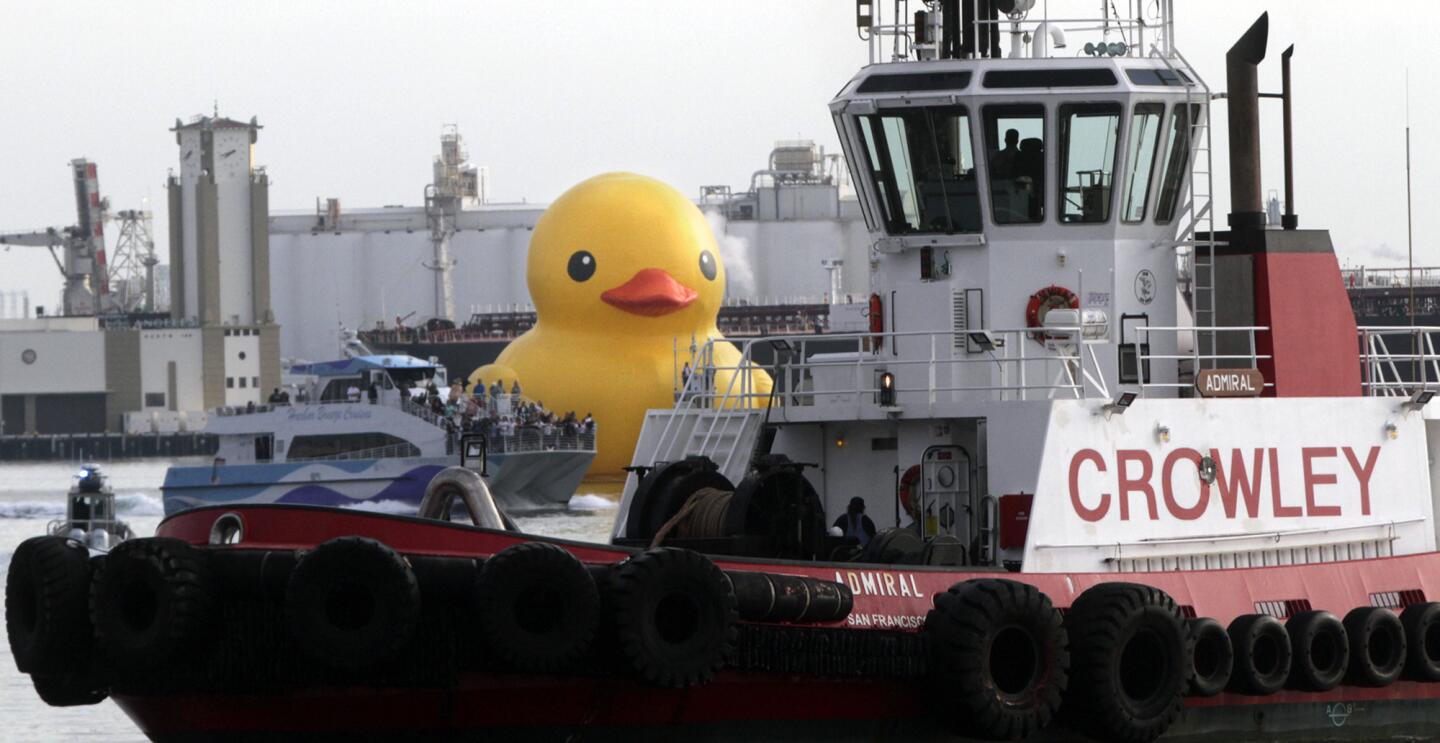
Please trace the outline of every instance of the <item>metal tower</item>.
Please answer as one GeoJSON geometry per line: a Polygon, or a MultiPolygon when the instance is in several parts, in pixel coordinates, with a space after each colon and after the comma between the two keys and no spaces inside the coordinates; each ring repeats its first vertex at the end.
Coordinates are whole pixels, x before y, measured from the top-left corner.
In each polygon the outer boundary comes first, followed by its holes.
{"type": "Polygon", "coordinates": [[[424,265],[435,273],[435,317],[454,321],[454,309],[452,269],[456,262],[450,256],[450,239],[455,231],[454,225],[457,214],[466,204],[484,200],[484,186],[480,168],[468,163],[468,154],[455,125],[448,125],[442,130],[440,155],[435,158],[433,182],[425,187],[425,209],[433,247],[433,259],[424,265]]]}
{"type": "Polygon", "coordinates": [[[155,298],[154,267],[160,262],[155,254],[152,226],[153,220],[151,210],[124,210],[114,213],[111,218],[119,224],[118,235],[109,267],[109,282],[117,302],[124,311],[142,309],[147,312],[154,311],[155,298]]]}

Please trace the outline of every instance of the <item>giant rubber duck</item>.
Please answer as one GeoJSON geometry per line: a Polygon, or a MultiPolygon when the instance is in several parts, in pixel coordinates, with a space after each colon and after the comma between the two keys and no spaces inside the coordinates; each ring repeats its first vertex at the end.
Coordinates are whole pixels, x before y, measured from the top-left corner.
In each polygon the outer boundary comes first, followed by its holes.
{"type": "MultiPolygon", "coordinates": [[[[550,411],[592,413],[597,424],[597,454],[589,473],[592,478],[620,477],[631,461],[646,409],[673,407],[682,370],[694,346],[702,349],[707,340],[722,338],[715,321],[725,293],[725,273],[713,232],[698,208],[675,189],[650,177],[627,173],[610,173],[588,179],[569,189],[546,210],[535,226],[528,253],[527,282],[537,313],[537,324],[505,349],[495,363],[518,376],[526,397],[543,402],[550,411]]],[[[738,367],[742,355],[730,342],[718,342],[714,351],[716,367],[738,367]]],[[[772,381],[762,369],[747,370],[749,390],[768,395],[772,381]]],[[[729,389],[734,374],[714,374],[717,389],[729,389]]]]}

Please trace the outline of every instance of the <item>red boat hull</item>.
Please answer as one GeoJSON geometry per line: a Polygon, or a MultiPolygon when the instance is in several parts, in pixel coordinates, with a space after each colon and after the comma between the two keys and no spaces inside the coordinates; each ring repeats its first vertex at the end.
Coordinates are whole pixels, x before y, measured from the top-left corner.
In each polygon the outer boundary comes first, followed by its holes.
{"type": "MultiPolygon", "coordinates": [[[[276,736],[473,736],[505,740],[956,740],[936,722],[944,707],[928,696],[923,681],[888,679],[832,679],[728,670],[704,686],[682,690],[657,688],[614,677],[559,677],[463,672],[446,688],[313,687],[269,695],[153,696],[117,695],[114,700],[154,739],[272,738],[276,736]]],[[[716,559],[726,570],[759,570],[846,582],[855,592],[850,618],[828,626],[856,630],[919,631],[936,594],[966,579],[1000,576],[1033,584],[1063,610],[1088,587],[1118,579],[1160,587],[1188,612],[1226,622],[1241,614],[1323,609],[1342,615],[1356,606],[1420,601],[1440,590],[1440,553],[1324,564],[1190,572],[1114,574],[1027,574],[926,567],[716,559]]],[[[1440,739],[1440,685],[1401,681],[1379,689],[1342,686],[1325,693],[1286,691],[1262,698],[1233,694],[1187,699],[1185,711],[1164,740],[1369,740],[1397,736],[1440,739]]],[[[300,507],[258,506],[196,509],[163,521],[157,534],[205,545],[216,517],[235,512],[244,520],[244,543],[230,549],[304,549],[339,536],[359,535],[378,539],[404,554],[484,557],[524,540],[558,543],[586,563],[614,563],[629,554],[628,550],[396,516],[300,507]]],[[[1038,740],[1080,740],[1060,727],[1051,726],[1038,740]]]]}

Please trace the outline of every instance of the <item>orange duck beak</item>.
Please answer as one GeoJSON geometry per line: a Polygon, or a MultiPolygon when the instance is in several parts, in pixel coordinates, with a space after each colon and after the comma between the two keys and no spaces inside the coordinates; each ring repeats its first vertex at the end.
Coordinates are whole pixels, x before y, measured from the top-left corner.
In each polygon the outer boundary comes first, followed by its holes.
{"type": "Polygon", "coordinates": [[[603,301],[626,312],[640,316],[657,317],[677,311],[693,303],[699,297],[696,291],[680,283],[666,271],[656,268],[647,268],[638,272],[624,284],[606,291],[600,296],[603,301]]]}

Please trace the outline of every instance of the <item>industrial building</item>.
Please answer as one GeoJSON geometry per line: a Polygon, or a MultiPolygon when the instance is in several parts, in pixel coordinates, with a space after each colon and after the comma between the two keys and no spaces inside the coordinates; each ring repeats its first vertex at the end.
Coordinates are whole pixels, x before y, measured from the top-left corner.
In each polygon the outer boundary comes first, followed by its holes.
{"type": "Polygon", "coordinates": [[[169,314],[155,312],[155,262],[146,213],[121,213],[122,246],[128,229],[131,243],[149,244],[150,252],[136,259],[144,272],[143,302],[134,301],[133,292],[115,292],[105,265],[103,226],[107,203],[99,197],[96,167],[83,159],[74,161],[79,221],[74,227],[0,236],[1,243],[64,249],[55,257],[67,281],[62,315],[0,320],[0,432],[7,436],[85,433],[102,431],[140,433],[197,430],[213,408],[258,403],[280,383],[279,334],[271,309],[268,255],[268,179],[252,162],[260,124],[217,117],[198,117],[173,129],[179,149],[179,174],[169,177],[170,259],[169,314]]]}

